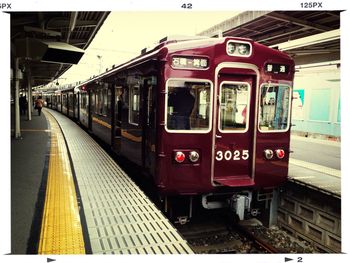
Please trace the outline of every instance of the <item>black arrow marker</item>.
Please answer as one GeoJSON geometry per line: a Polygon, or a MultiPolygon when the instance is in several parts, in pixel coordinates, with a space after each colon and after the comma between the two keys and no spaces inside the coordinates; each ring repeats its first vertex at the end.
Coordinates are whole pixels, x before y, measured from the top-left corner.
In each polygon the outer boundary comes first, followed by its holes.
{"type": "Polygon", "coordinates": [[[293,259],[285,257],[285,262],[292,261],[293,259]]]}
{"type": "Polygon", "coordinates": [[[47,262],[57,261],[55,259],[47,258],[47,262]]]}

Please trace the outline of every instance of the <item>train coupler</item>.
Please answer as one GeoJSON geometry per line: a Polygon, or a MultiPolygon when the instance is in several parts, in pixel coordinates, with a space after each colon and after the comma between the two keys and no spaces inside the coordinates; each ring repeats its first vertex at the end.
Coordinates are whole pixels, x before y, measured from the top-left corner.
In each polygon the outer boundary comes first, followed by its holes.
{"type": "Polygon", "coordinates": [[[229,206],[231,210],[232,211],[238,216],[239,220],[244,220],[246,211],[250,211],[250,206],[252,199],[251,193],[247,195],[233,195],[229,200],[229,206]]]}

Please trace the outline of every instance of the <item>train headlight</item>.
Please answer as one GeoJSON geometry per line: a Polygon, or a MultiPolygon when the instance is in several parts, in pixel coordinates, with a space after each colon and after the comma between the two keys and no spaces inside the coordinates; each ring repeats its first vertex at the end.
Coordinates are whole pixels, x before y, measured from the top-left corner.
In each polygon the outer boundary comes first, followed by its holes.
{"type": "Polygon", "coordinates": [[[184,162],[185,158],[185,154],[182,152],[176,152],[175,155],[175,161],[179,163],[180,163],[184,162]]]}
{"type": "Polygon", "coordinates": [[[275,152],[278,159],[283,159],[285,155],[285,153],[283,149],[277,149],[275,152]]]}
{"type": "Polygon", "coordinates": [[[191,151],[189,155],[189,158],[192,163],[193,161],[193,163],[198,161],[199,159],[199,153],[195,151],[191,151]]]}
{"type": "Polygon", "coordinates": [[[273,154],[274,155],[272,150],[270,149],[266,149],[265,151],[264,149],[264,154],[266,159],[271,160],[273,158],[273,154]]]}
{"type": "Polygon", "coordinates": [[[235,44],[231,42],[230,41],[227,45],[227,53],[232,55],[233,53],[234,55],[235,48],[235,44]]]}
{"type": "Polygon", "coordinates": [[[248,57],[251,55],[252,51],[252,46],[249,42],[236,40],[229,40],[226,45],[226,52],[229,56],[248,57]]]}
{"type": "Polygon", "coordinates": [[[240,44],[238,47],[238,51],[240,55],[248,55],[250,51],[249,45],[245,44],[240,44]]]}

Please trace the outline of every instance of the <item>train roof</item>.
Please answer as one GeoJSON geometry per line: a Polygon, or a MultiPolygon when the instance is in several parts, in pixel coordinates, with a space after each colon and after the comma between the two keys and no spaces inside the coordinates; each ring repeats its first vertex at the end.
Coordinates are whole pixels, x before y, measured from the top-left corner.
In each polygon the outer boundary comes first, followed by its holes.
{"type": "MultiPolygon", "coordinates": [[[[228,39],[231,39],[239,41],[244,41],[248,42],[253,43],[261,48],[266,48],[272,50],[272,49],[256,42],[251,39],[247,38],[235,37],[228,37],[214,38],[198,36],[191,37],[187,36],[173,37],[174,36],[161,39],[159,44],[149,50],[143,49],[140,55],[128,61],[118,65],[117,66],[113,65],[112,68],[98,75],[94,76],[87,80],[77,85],[76,87],[81,87],[98,79],[104,77],[106,77],[121,69],[125,68],[143,60],[154,56],[164,48],[167,48],[168,52],[174,52],[189,49],[198,48],[202,48],[212,46],[223,43],[228,39]]],[[[287,58],[291,59],[288,54],[278,50],[274,50],[275,54],[283,55],[287,58]]]]}

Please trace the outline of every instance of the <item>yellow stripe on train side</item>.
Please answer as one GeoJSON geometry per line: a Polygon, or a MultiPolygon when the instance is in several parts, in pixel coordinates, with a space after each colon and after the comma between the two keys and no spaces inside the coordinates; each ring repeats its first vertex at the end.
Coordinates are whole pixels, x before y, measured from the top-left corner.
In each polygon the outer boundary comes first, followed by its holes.
{"type": "Polygon", "coordinates": [[[104,121],[95,117],[92,117],[92,121],[97,123],[109,129],[111,129],[111,125],[104,121]]]}
{"type": "MultiPolygon", "coordinates": [[[[120,131],[122,136],[123,137],[135,142],[142,142],[142,137],[140,136],[136,136],[131,134],[124,129],[120,131]]],[[[109,129],[111,129],[111,125],[104,121],[95,117],[92,117],[92,119],[94,122],[99,124],[109,129]]]]}
{"type": "Polygon", "coordinates": [[[142,142],[142,137],[140,136],[136,136],[129,133],[125,130],[122,129],[121,132],[122,137],[124,137],[132,141],[137,142],[142,142]]]}

